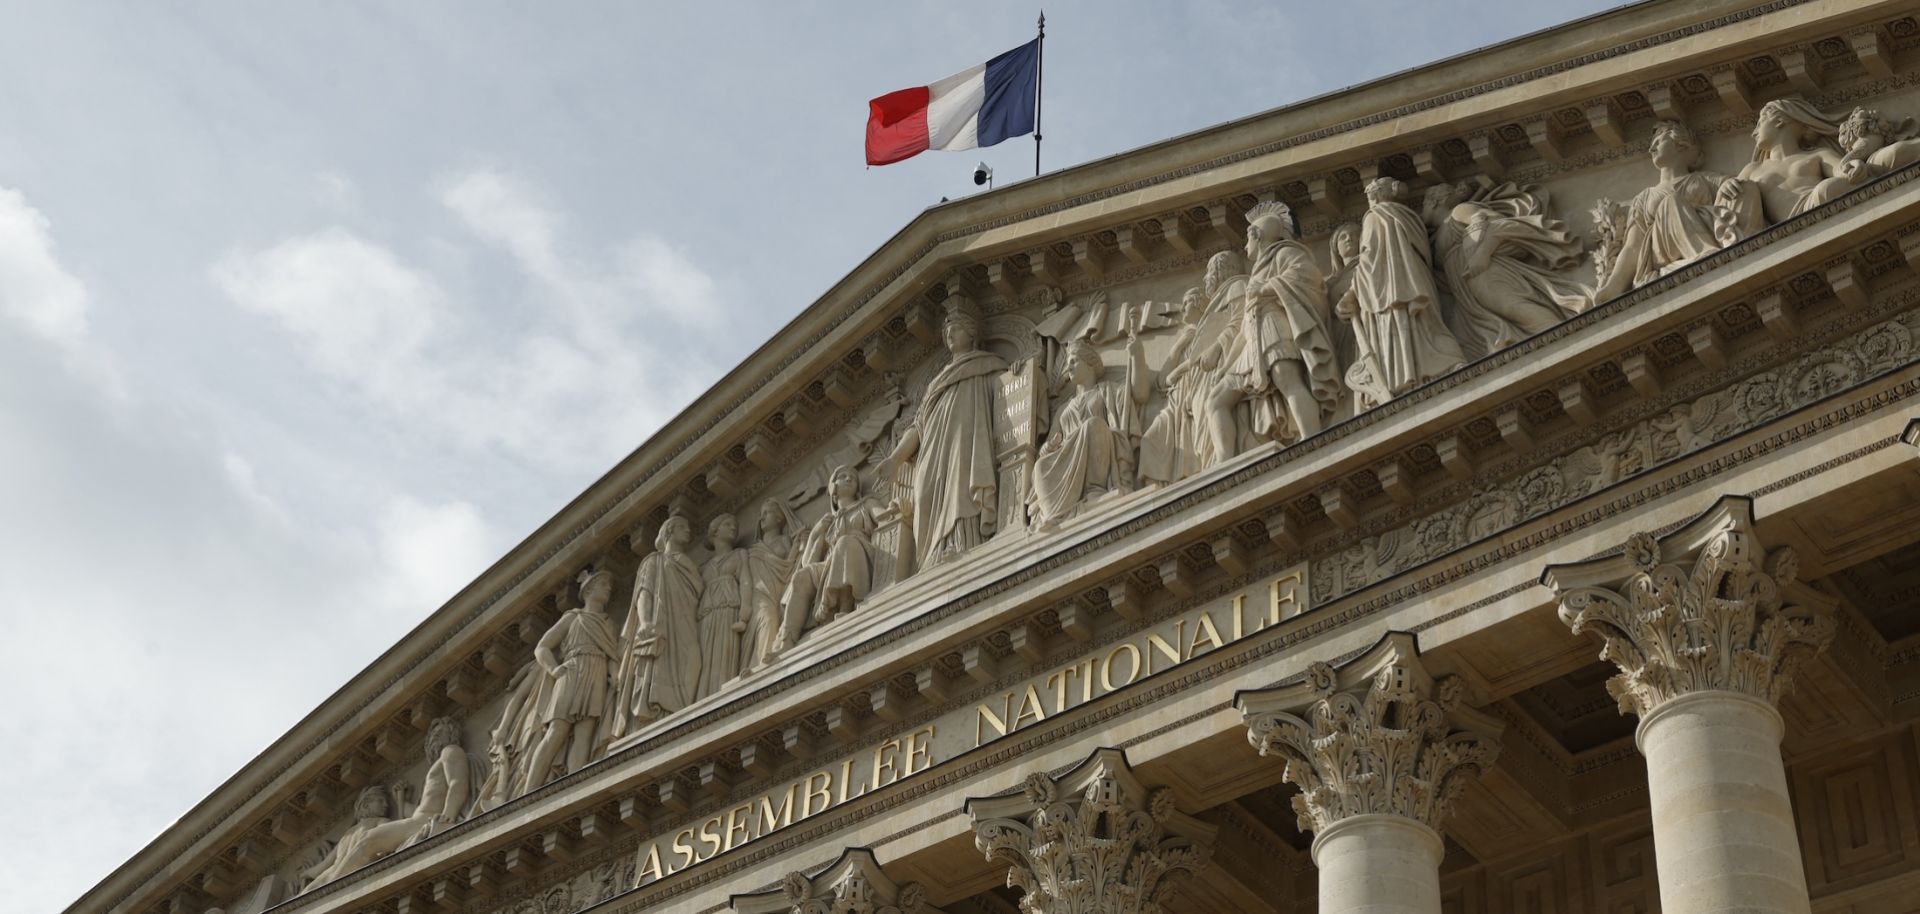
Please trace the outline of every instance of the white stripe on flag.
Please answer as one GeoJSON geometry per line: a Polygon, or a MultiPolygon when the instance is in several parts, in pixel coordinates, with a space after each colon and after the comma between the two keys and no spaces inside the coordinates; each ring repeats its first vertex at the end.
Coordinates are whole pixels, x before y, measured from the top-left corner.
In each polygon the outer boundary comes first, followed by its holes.
{"type": "Polygon", "coordinates": [[[978,115],[985,101],[985,65],[983,64],[930,84],[927,117],[930,149],[951,151],[976,148],[978,144],[978,115]]]}

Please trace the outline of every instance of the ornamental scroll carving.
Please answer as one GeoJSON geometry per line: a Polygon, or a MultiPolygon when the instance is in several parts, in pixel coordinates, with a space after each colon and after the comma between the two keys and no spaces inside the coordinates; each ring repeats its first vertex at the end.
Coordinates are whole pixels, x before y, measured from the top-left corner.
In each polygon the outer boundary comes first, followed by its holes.
{"type": "Polygon", "coordinates": [[[1683,403],[1475,494],[1459,504],[1360,542],[1312,564],[1313,600],[1324,602],[1367,586],[1549,512],[1667,462],[1913,362],[1916,356],[1914,339],[1920,313],[1908,312],[1772,369],[1683,403]]]}
{"type": "Polygon", "coordinates": [[[1433,678],[1419,661],[1411,633],[1392,633],[1361,657],[1337,669],[1319,661],[1310,665],[1303,683],[1239,695],[1236,702],[1249,729],[1249,741],[1261,755],[1280,757],[1286,764],[1284,779],[1302,788],[1293,800],[1301,828],[1317,833],[1340,820],[1357,815],[1384,814],[1413,819],[1438,832],[1465,782],[1490,767],[1499,751],[1499,723],[1462,706],[1464,683],[1457,677],[1433,678]]]}
{"type": "Polygon", "coordinates": [[[735,914],[945,914],[940,909],[927,902],[925,889],[916,882],[898,883],[886,874],[871,850],[855,847],[844,852],[840,858],[814,876],[798,872],[788,873],[777,890],[733,897],[732,909],[735,914]]]}
{"type": "Polygon", "coordinates": [[[1101,748],[1070,772],[1056,779],[1040,772],[1030,775],[1017,795],[968,800],[978,847],[990,860],[1009,863],[1008,885],[1024,892],[1020,903],[1023,914],[1163,914],[1179,883],[1202,869],[1210,859],[1216,829],[1176,810],[1169,787],[1149,791],[1135,776],[1121,751],[1101,748]]]}
{"type": "Polygon", "coordinates": [[[1790,600],[1784,591],[1795,583],[1797,559],[1790,547],[1766,551],[1753,532],[1750,500],[1729,498],[1663,542],[1646,533],[1631,534],[1619,555],[1586,563],[1550,567],[1542,580],[1558,593],[1560,618],[1577,634],[1592,633],[1602,641],[1601,658],[1621,669],[1607,683],[1622,712],[1643,716],[1676,696],[1702,691],[1732,691],[1775,704],[1791,687],[1797,668],[1831,642],[1835,627],[1830,608],[1820,599],[1790,600]]]}

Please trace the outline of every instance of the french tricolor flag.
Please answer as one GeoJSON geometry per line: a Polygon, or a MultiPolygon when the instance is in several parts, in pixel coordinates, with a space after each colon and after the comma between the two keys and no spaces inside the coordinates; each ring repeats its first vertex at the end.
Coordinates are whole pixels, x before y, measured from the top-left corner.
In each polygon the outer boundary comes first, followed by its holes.
{"type": "Polygon", "coordinates": [[[1038,89],[1040,43],[1039,38],[978,65],[929,85],[895,91],[871,100],[866,136],[866,157],[868,165],[884,165],[904,160],[927,150],[963,150],[995,145],[1008,138],[1034,132],[1038,89]]]}

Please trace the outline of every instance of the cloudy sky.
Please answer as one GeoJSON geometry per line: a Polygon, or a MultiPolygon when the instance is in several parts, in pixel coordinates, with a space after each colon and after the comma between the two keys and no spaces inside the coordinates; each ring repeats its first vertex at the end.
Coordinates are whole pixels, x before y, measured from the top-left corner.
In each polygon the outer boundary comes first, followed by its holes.
{"type": "MultiPolygon", "coordinates": [[[[1029,39],[1036,9],[1029,3],[740,3],[116,2],[0,3],[0,601],[0,775],[10,827],[0,831],[0,879],[10,912],[58,911],[129,856],[623,455],[929,203],[972,191],[970,168],[984,157],[1005,180],[1031,173],[1031,141],[866,170],[860,140],[868,97],[951,74],[1029,39]]],[[[1612,5],[1600,0],[1211,3],[1051,3],[1045,77],[1048,166],[1084,162],[1545,27],[1612,5]]]]}

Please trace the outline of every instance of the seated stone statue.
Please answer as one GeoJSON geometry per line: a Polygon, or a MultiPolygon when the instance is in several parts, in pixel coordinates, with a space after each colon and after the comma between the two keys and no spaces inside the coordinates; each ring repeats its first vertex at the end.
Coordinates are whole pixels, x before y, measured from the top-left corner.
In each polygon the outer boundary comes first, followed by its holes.
{"type": "Polygon", "coordinates": [[[858,477],[852,467],[843,465],[835,469],[828,485],[831,499],[827,512],[814,523],[797,558],[797,562],[782,598],[783,628],[780,649],[796,643],[807,624],[822,625],[840,615],[853,611],[872,589],[875,554],[872,537],[877,525],[874,506],[858,495],[858,477]]]}
{"type": "Polygon", "coordinates": [[[1793,217],[1840,196],[1888,172],[1920,160],[1920,143],[1911,118],[1896,122],[1868,109],[1855,109],[1845,119],[1833,117],[1800,98],[1775,99],[1763,106],[1753,132],[1755,144],[1752,158],[1721,198],[1737,215],[1743,235],[1793,217]]]}
{"type": "Polygon", "coordinates": [[[440,717],[431,722],[427,733],[425,750],[429,765],[423,777],[420,800],[409,819],[419,826],[405,844],[411,845],[441,832],[462,819],[467,811],[476,783],[474,763],[461,745],[458,719],[451,717],[440,717]]]}
{"type": "Polygon", "coordinates": [[[1099,352],[1084,338],[1069,344],[1066,369],[1074,389],[1054,415],[1051,430],[1036,459],[1030,499],[1030,515],[1037,527],[1047,528],[1072,515],[1085,503],[1105,494],[1131,489],[1135,478],[1135,455],[1141,432],[1140,414],[1150,392],[1153,375],[1146,365],[1143,347],[1134,328],[1128,328],[1128,373],[1124,382],[1102,380],[1105,368],[1099,352]]]}
{"type": "Polygon", "coordinates": [[[406,845],[417,832],[420,824],[412,819],[393,819],[389,796],[385,788],[371,787],[363,791],[356,800],[354,809],[357,819],[332,845],[320,859],[300,873],[306,882],[302,889],[304,893],[390,854],[406,845]]]}

